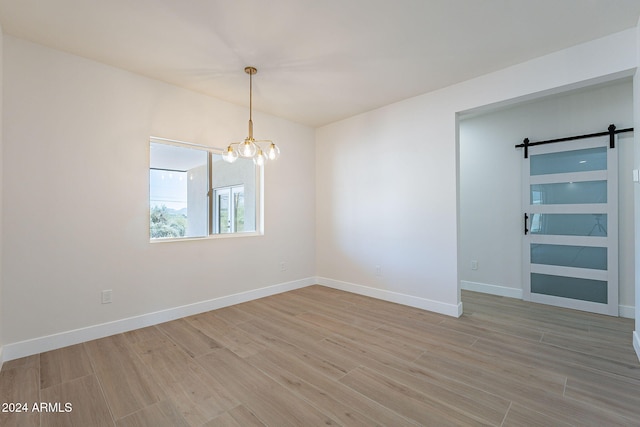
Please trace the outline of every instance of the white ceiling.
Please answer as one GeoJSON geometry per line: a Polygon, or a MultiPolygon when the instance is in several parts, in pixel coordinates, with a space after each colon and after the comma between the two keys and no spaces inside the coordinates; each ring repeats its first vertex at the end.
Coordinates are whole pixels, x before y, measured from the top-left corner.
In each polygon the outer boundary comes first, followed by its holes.
{"type": "Polygon", "coordinates": [[[247,64],[257,67],[259,72],[254,78],[254,109],[315,127],[497,70],[539,56],[636,26],[640,14],[640,0],[129,0],[0,0],[0,23],[5,33],[46,45],[200,92],[240,105],[248,105],[248,76],[242,71],[247,64]]]}

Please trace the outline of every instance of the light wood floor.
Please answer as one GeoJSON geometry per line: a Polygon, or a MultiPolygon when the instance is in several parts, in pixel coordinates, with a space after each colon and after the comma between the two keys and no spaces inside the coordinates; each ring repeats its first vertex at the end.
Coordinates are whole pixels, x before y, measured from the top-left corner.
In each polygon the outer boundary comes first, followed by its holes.
{"type": "Polygon", "coordinates": [[[0,426],[268,426],[372,425],[400,426],[493,425],[497,426],[640,425],[640,365],[631,345],[633,321],[572,311],[463,291],[464,315],[456,319],[314,285],[291,292],[5,363],[0,374],[0,402],[26,402],[31,410],[34,402],[72,403],[71,413],[0,413],[0,426]]]}

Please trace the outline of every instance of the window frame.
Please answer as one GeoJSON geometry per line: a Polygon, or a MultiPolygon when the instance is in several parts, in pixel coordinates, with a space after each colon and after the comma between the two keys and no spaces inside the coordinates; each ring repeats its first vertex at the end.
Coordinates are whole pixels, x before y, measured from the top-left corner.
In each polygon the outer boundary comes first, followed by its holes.
{"type": "MultiPolygon", "coordinates": [[[[213,155],[222,155],[223,149],[182,141],[152,136],[148,138],[147,153],[148,165],[147,170],[147,213],[147,231],[150,243],[178,242],[196,240],[205,240],[260,236],[264,235],[264,167],[254,164],[255,188],[255,231],[220,233],[216,233],[215,228],[216,214],[214,210],[215,202],[215,189],[212,184],[213,180],[213,155]],[[207,233],[202,236],[156,238],[151,237],[150,211],[151,213],[150,199],[151,187],[149,170],[151,170],[151,145],[155,143],[199,150],[207,152],[207,190],[207,233]]],[[[246,183],[216,188],[231,188],[244,187],[246,183]]],[[[246,205],[247,201],[246,195],[244,199],[246,205]]]]}

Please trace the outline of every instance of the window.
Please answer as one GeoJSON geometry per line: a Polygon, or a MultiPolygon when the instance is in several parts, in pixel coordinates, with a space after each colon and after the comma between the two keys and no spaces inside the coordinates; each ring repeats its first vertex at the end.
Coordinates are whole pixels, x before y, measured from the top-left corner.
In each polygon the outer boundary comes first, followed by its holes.
{"type": "Polygon", "coordinates": [[[214,189],[215,233],[230,233],[241,232],[245,230],[244,186],[234,186],[214,189]]]}
{"type": "Polygon", "coordinates": [[[260,180],[261,172],[251,159],[238,159],[233,165],[223,161],[219,151],[191,144],[152,138],[150,144],[149,197],[150,221],[150,240],[197,238],[223,234],[256,233],[260,232],[260,180]]]}

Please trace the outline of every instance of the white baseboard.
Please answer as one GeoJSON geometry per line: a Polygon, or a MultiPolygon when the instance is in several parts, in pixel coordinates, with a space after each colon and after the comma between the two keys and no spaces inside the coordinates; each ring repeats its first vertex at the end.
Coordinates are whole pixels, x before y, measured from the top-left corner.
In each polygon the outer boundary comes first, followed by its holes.
{"type": "Polygon", "coordinates": [[[494,295],[518,299],[523,299],[523,293],[522,289],[501,286],[467,281],[460,281],[460,287],[462,290],[466,290],[484,293],[494,295]]]}
{"type": "Polygon", "coordinates": [[[395,292],[336,280],[323,277],[316,277],[317,284],[357,294],[371,297],[382,300],[401,304],[454,317],[458,317],[462,315],[462,303],[457,304],[449,304],[410,295],[395,292]]]}
{"type": "Polygon", "coordinates": [[[619,305],[619,316],[624,318],[635,319],[635,307],[633,306],[627,306],[619,305]]]}
{"type": "Polygon", "coordinates": [[[640,360],[640,336],[638,331],[634,331],[633,336],[633,344],[634,348],[639,360],[640,360]]]}
{"type": "Polygon", "coordinates": [[[96,325],[5,345],[1,350],[2,354],[0,361],[7,361],[84,342],[153,325],[200,313],[217,309],[308,286],[315,284],[315,277],[308,278],[284,283],[195,303],[96,325]]]}

